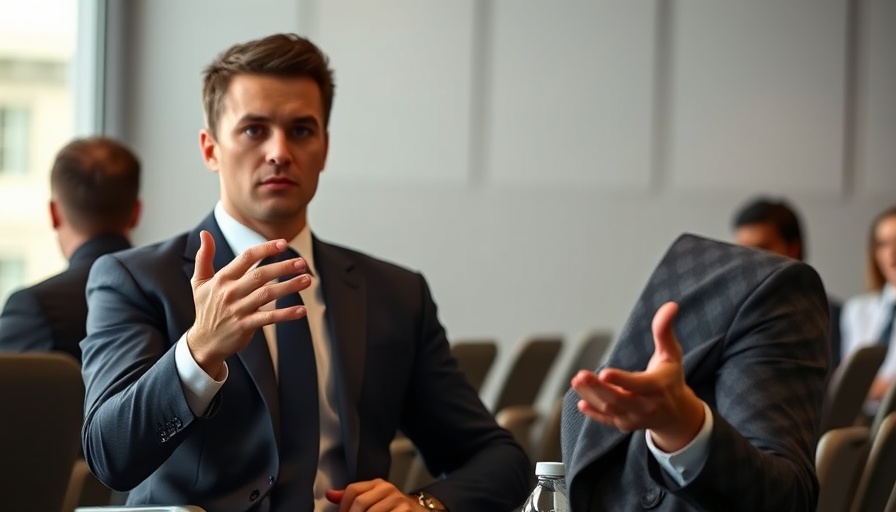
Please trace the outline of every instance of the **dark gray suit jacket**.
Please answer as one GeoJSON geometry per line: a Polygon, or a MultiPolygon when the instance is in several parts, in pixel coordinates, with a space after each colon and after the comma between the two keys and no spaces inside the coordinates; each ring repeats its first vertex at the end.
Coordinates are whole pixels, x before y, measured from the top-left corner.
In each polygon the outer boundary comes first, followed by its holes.
{"type": "MultiPolygon", "coordinates": [[[[259,329],[246,349],[227,360],[230,375],[204,416],[194,416],[186,402],[176,370],[173,345],[194,322],[195,312],[190,284],[201,228],[210,231],[217,242],[214,266],[218,270],[234,258],[211,214],[194,231],[158,244],[99,259],[94,266],[88,282],[88,333],[82,344],[86,392],[83,443],[86,460],[99,479],[116,490],[130,490],[129,504],[194,504],[211,511],[270,510],[269,492],[276,492],[280,468],[278,445],[280,423],[276,380],[263,332],[259,329]]],[[[420,274],[314,239],[313,246],[316,269],[320,275],[332,334],[332,360],[349,481],[387,478],[390,466],[389,444],[399,428],[418,446],[433,474],[449,474],[427,489],[453,510],[509,510],[523,502],[530,486],[530,463],[509,432],[499,428],[454,361],[426,283],[420,274]]]]}
{"type": "Polygon", "coordinates": [[[608,359],[607,366],[631,370],[644,370],[654,350],[650,323],[658,307],[667,301],[676,301],[681,306],[673,327],[684,351],[684,368],[687,384],[712,408],[714,421],[707,462],[694,481],[681,488],[661,469],[647,448],[643,430],[627,434],[584,417],[576,410],[577,394],[571,389],[565,397],[562,436],[571,504],[574,511],[625,511],[651,509],[666,511],[815,511],[819,488],[814,469],[814,454],[819,432],[820,411],[829,361],[828,310],[824,289],[816,272],[804,263],[763,252],[685,234],[673,244],[651,276],[608,359]]]}
{"type": "Polygon", "coordinates": [[[19,290],[9,297],[0,316],[0,351],[16,352],[57,350],[68,353],[80,361],[81,355],[79,343],[86,335],[85,325],[87,314],[87,302],[85,296],[85,288],[90,267],[99,256],[132,247],[127,239],[119,235],[102,235],[86,241],[75,250],[70,259],[68,268],[63,272],[30,287],[19,290]]]}

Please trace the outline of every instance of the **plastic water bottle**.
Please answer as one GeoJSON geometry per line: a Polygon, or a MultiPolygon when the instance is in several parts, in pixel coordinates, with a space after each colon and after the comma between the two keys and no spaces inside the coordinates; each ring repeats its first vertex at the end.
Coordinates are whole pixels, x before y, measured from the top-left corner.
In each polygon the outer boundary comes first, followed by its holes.
{"type": "Polygon", "coordinates": [[[536,467],[537,484],[524,505],[521,512],[570,512],[565,481],[565,471],[563,463],[557,462],[537,462],[536,467]]]}

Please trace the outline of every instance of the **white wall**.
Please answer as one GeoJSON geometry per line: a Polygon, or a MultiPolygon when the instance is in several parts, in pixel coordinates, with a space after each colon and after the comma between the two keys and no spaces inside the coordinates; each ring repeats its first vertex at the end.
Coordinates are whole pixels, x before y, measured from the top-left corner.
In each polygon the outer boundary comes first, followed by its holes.
{"type": "Polygon", "coordinates": [[[201,68],[228,45],[281,30],[310,35],[331,57],[337,81],[329,164],[311,211],[311,223],[320,238],[349,245],[423,271],[429,279],[451,338],[493,336],[502,343],[502,365],[519,339],[531,333],[561,333],[574,342],[589,328],[620,329],[648,274],[666,246],[683,230],[728,240],[731,212],[753,193],[787,194],[801,210],[807,230],[809,255],[833,294],[844,298],[861,290],[865,235],[871,216],[896,200],[896,63],[894,59],[896,10],[889,0],[680,1],[400,0],[272,0],[248,2],[233,0],[139,0],[130,3],[120,104],[113,127],[143,155],[145,216],[137,241],[152,242],[192,227],[212,206],[218,194],[215,177],[201,166],[196,137],[202,122],[199,91],[201,68]]]}

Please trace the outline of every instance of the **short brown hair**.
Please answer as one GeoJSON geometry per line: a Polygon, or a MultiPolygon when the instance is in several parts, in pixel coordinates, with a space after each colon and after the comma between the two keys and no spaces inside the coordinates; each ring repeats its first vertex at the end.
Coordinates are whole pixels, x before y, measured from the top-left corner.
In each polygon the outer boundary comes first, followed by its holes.
{"type": "Polygon", "coordinates": [[[324,111],[324,127],[328,126],[335,88],[332,68],[329,68],[329,59],[320,49],[309,40],[296,34],[276,34],[259,39],[237,44],[220,54],[204,69],[202,96],[206,126],[214,138],[217,136],[217,125],[224,107],[224,98],[232,78],[237,75],[244,74],[268,75],[286,77],[308,77],[316,82],[320,90],[324,111]]]}
{"type": "Polygon", "coordinates": [[[66,218],[75,229],[90,236],[102,234],[120,233],[128,227],[133,217],[134,208],[138,200],[141,165],[135,154],[121,143],[106,137],[92,137],[73,140],[57,153],[51,172],[51,188],[54,199],[59,203],[66,218]]]}
{"type": "Polygon", "coordinates": [[[869,233],[867,250],[866,271],[866,278],[869,289],[873,291],[881,291],[886,283],[886,279],[879,267],[876,258],[877,243],[876,236],[876,230],[881,222],[891,217],[896,217],[896,204],[880,213],[873,220],[869,233]]]}

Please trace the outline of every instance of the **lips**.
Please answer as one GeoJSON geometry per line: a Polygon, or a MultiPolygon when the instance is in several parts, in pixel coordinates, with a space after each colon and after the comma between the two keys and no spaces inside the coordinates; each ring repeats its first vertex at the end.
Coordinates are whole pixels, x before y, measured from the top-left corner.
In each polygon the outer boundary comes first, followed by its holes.
{"type": "Polygon", "coordinates": [[[275,191],[275,192],[288,190],[298,186],[297,183],[289,179],[282,177],[273,177],[263,180],[260,185],[260,188],[269,191],[275,191]]]}

